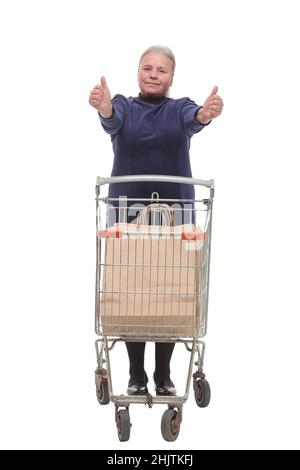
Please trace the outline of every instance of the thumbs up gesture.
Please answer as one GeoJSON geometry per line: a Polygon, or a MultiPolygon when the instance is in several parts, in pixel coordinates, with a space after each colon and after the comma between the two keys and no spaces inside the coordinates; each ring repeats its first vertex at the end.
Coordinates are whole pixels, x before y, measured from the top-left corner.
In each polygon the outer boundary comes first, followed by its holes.
{"type": "Polygon", "coordinates": [[[221,114],[223,107],[223,102],[221,98],[217,93],[219,87],[215,86],[210,94],[205,101],[202,108],[198,112],[196,117],[199,122],[203,124],[207,124],[211,120],[217,117],[221,114]]]}
{"type": "Polygon", "coordinates": [[[89,100],[90,105],[94,107],[94,108],[98,110],[102,117],[106,118],[110,118],[113,114],[113,110],[111,100],[111,95],[104,76],[101,76],[100,83],[95,86],[90,93],[89,100]]]}

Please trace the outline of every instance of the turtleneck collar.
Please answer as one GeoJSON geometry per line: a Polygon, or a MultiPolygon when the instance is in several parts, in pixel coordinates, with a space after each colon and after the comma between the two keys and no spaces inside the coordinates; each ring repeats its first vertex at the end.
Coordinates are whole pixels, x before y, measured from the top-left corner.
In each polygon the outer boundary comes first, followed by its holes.
{"type": "Polygon", "coordinates": [[[158,105],[163,103],[167,98],[166,96],[160,97],[153,97],[153,98],[142,96],[139,92],[138,99],[146,103],[155,104],[157,104],[158,105]]]}

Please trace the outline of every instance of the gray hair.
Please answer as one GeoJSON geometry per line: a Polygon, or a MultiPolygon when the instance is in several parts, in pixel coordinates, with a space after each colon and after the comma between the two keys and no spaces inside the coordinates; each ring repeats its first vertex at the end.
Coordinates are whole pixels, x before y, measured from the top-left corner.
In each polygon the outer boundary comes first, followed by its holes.
{"type": "Polygon", "coordinates": [[[156,46],[152,46],[143,52],[140,58],[139,64],[144,56],[148,54],[148,53],[155,52],[163,53],[164,54],[171,60],[173,68],[173,75],[174,73],[174,72],[176,64],[175,57],[173,53],[169,47],[157,45],[156,46]]]}

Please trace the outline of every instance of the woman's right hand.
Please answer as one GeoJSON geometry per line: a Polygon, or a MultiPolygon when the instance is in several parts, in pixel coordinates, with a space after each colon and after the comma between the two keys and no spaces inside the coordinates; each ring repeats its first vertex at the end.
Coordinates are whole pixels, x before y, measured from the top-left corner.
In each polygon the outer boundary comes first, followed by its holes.
{"type": "Polygon", "coordinates": [[[97,109],[102,117],[106,118],[110,118],[113,113],[113,109],[111,101],[111,95],[104,76],[102,76],[99,84],[94,87],[90,93],[89,101],[90,105],[97,109]]]}

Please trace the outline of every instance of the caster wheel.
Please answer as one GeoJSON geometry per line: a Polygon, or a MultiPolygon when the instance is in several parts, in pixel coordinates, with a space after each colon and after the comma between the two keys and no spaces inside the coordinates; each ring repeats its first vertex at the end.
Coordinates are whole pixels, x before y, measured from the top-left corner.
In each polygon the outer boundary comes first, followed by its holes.
{"type": "Polygon", "coordinates": [[[210,402],[211,393],[209,384],[207,380],[203,379],[195,380],[195,378],[193,384],[195,399],[196,403],[199,407],[204,408],[208,406],[210,402]]]}
{"type": "Polygon", "coordinates": [[[167,441],[175,441],[177,438],[179,434],[180,428],[180,423],[178,413],[177,411],[171,408],[164,412],[161,422],[161,431],[163,438],[167,441]]]}
{"type": "Polygon", "coordinates": [[[106,381],[101,382],[101,378],[96,385],[96,394],[98,401],[100,404],[101,405],[105,405],[109,403],[110,401],[108,386],[108,382],[106,381]]]}
{"type": "Polygon", "coordinates": [[[123,410],[119,410],[117,413],[117,423],[118,437],[121,442],[128,441],[130,437],[130,433],[131,427],[129,411],[130,410],[127,409],[123,410]]]}

